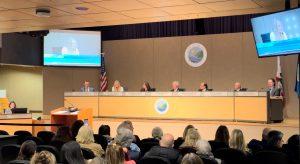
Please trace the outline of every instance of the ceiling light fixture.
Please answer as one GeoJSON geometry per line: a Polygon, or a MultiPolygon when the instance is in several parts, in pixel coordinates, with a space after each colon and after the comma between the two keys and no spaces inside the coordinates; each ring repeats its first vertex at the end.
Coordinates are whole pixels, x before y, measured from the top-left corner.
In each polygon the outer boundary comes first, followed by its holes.
{"type": "Polygon", "coordinates": [[[78,10],[82,11],[86,11],[90,8],[82,6],[77,6],[79,7],[74,7],[78,10]]]}
{"type": "Polygon", "coordinates": [[[36,11],[36,16],[41,17],[50,17],[50,12],[51,14],[50,8],[44,7],[42,8],[37,8],[36,11]]]}

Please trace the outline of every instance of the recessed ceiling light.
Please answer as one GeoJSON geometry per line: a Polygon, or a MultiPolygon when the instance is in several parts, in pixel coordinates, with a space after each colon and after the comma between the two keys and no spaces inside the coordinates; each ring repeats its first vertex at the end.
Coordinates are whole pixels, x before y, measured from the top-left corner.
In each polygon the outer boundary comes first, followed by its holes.
{"type": "Polygon", "coordinates": [[[88,7],[79,6],[74,8],[76,8],[76,9],[81,11],[85,11],[89,9],[88,7]]]}
{"type": "Polygon", "coordinates": [[[41,17],[50,17],[50,12],[51,14],[50,8],[46,7],[41,7],[43,8],[37,8],[36,11],[36,16],[41,17]]]}

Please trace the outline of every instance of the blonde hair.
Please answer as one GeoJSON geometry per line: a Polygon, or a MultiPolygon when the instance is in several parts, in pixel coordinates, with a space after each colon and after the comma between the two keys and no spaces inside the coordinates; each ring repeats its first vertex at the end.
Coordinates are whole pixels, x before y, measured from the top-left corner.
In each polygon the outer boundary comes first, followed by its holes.
{"type": "Polygon", "coordinates": [[[114,143],[113,143],[109,145],[108,146],[106,150],[106,154],[105,157],[107,164],[124,164],[125,158],[125,154],[121,145],[114,143]]]}
{"type": "Polygon", "coordinates": [[[232,132],[229,144],[231,148],[243,151],[244,152],[246,151],[246,147],[244,137],[242,131],[239,129],[234,129],[232,132]]]}
{"type": "Polygon", "coordinates": [[[188,130],[184,139],[184,143],[179,147],[183,147],[190,146],[194,147],[197,141],[201,139],[200,134],[199,134],[197,129],[193,128],[192,128],[188,129],[188,130]]]}
{"type": "Polygon", "coordinates": [[[56,164],[56,160],[55,156],[51,153],[47,151],[40,151],[42,152],[35,153],[35,155],[31,158],[30,163],[31,164],[56,164]]]}
{"type": "Polygon", "coordinates": [[[85,125],[80,128],[76,137],[76,141],[81,144],[85,144],[94,143],[94,137],[92,129],[85,125]]]}

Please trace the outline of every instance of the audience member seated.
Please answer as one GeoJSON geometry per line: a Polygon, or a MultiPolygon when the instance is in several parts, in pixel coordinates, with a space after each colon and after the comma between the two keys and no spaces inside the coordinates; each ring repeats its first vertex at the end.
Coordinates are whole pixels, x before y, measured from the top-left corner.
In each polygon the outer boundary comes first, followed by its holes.
{"type": "Polygon", "coordinates": [[[31,164],[56,164],[56,160],[55,156],[51,153],[47,151],[43,151],[35,153],[33,157],[31,158],[30,163],[31,164]]]}
{"type": "Polygon", "coordinates": [[[197,129],[193,128],[190,128],[192,129],[189,129],[184,140],[184,142],[179,148],[179,150],[182,155],[183,156],[188,153],[196,153],[195,145],[198,140],[201,139],[200,134],[199,134],[197,129]]]}
{"type": "Polygon", "coordinates": [[[117,134],[114,140],[114,143],[116,143],[120,145],[125,149],[128,149],[128,153],[126,155],[129,157],[126,159],[138,160],[140,156],[140,149],[137,145],[133,143],[134,138],[133,134],[131,130],[126,128],[118,128],[117,130],[117,134]]]}
{"type": "Polygon", "coordinates": [[[171,92],[178,92],[183,91],[186,89],[180,88],[180,85],[178,81],[173,81],[172,83],[172,87],[171,92]]]}
{"type": "Polygon", "coordinates": [[[174,148],[177,149],[180,147],[180,144],[181,146],[184,141],[184,139],[186,136],[187,132],[190,128],[194,128],[194,126],[192,125],[187,125],[184,130],[183,135],[182,137],[178,137],[175,141],[174,144],[174,148]]]}
{"type": "Polygon", "coordinates": [[[110,136],[110,127],[107,125],[101,125],[98,130],[98,134],[96,138],[96,143],[100,144],[105,151],[107,146],[112,140],[112,138],[110,136]]]}
{"type": "Polygon", "coordinates": [[[273,130],[268,133],[268,140],[267,145],[265,149],[266,150],[276,151],[280,152],[285,153],[284,149],[282,148],[283,144],[283,133],[279,131],[275,130],[273,130]]]}
{"type": "Polygon", "coordinates": [[[75,142],[76,138],[76,137],[80,128],[84,125],[84,122],[81,120],[77,120],[72,124],[71,129],[72,138],[75,142]]]}
{"type": "Polygon", "coordinates": [[[152,138],[146,138],[142,140],[141,141],[141,156],[142,156],[147,152],[154,146],[158,146],[159,145],[159,141],[163,135],[163,132],[161,128],[159,127],[155,127],[154,129],[153,127],[152,134],[152,138]]]}
{"type": "Polygon", "coordinates": [[[37,133],[37,137],[41,139],[43,142],[43,143],[49,145],[47,144],[51,144],[50,143],[55,135],[56,134],[50,131],[40,131],[37,133]]]}
{"type": "Polygon", "coordinates": [[[84,125],[80,128],[76,137],[76,141],[80,144],[81,147],[86,148],[92,150],[96,157],[102,157],[104,154],[104,152],[100,144],[95,143],[94,140],[93,131],[89,127],[84,125]]]}
{"type": "MultiPolygon", "coordinates": [[[[126,120],[122,122],[117,128],[117,130],[120,128],[125,128],[131,130],[134,134],[134,128],[132,122],[130,120],[126,120]]],[[[138,147],[140,144],[140,138],[136,135],[134,135],[134,138],[133,143],[135,143],[138,147]]]]}
{"type": "Polygon", "coordinates": [[[209,141],[210,144],[212,149],[213,154],[216,150],[223,148],[229,148],[229,132],[227,127],[223,125],[222,125],[220,126],[219,126],[216,132],[215,136],[215,140],[211,141],[209,141]]]}
{"type": "Polygon", "coordinates": [[[173,135],[169,134],[165,134],[162,138],[159,143],[160,144],[159,146],[155,146],[150,149],[150,151],[149,151],[145,154],[144,158],[154,157],[158,157],[167,159],[173,164],[182,162],[181,161],[182,157],[180,153],[175,149],[172,148],[174,143],[174,139],[173,135]]]}
{"type": "Polygon", "coordinates": [[[126,160],[125,154],[127,154],[127,149],[120,145],[116,143],[113,143],[108,145],[105,156],[106,162],[109,164],[135,164],[135,161],[133,160],[126,160]]]}
{"type": "Polygon", "coordinates": [[[198,140],[196,143],[195,147],[196,149],[196,154],[202,159],[205,164],[207,163],[212,164],[221,164],[221,160],[216,158],[214,158],[214,156],[212,152],[211,151],[211,147],[208,141],[204,140],[198,140]]]}
{"type": "Polygon", "coordinates": [[[34,141],[30,140],[23,142],[23,144],[21,146],[19,154],[17,158],[17,160],[26,160],[30,161],[31,157],[35,154],[37,147],[36,143],[34,141]]]}
{"type": "Polygon", "coordinates": [[[122,87],[120,82],[117,80],[115,80],[112,88],[112,92],[124,92],[124,88],[122,87]]]}
{"type": "Polygon", "coordinates": [[[234,129],[232,132],[229,144],[230,148],[236,149],[241,151],[247,155],[249,151],[246,148],[246,146],[243,133],[242,132],[240,129],[234,129]]]}
{"type": "Polygon", "coordinates": [[[262,134],[262,139],[261,141],[254,139],[251,140],[248,144],[249,145],[247,145],[250,150],[252,154],[254,154],[258,152],[263,150],[263,149],[267,147],[268,135],[269,131],[271,131],[271,129],[269,128],[264,128],[262,134]]]}
{"type": "Polygon", "coordinates": [[[300,135],[298,134],[294,134],[296,135],[291,136],[288,140],[286,145],[284,145],[285,152],[286,152],[291,162],[291,163],[296,164],[300,163],[300,135]]]}
{"type": "Polygon", "coordinates": [[[204,163],[201,158],[197,155],[193,153],[189,153],[185,155],[182,159],[182,160],[181,164],[204,164],[204,163]]]}
{"type": "Polygon", "coordinates": [[[150,82],[144,82],[140,91],[143,92],[148,92],[155,91],[155,90],[153,87],[152,89],[149,83],[150,82]]]}
{"type": "Polygon", "coordinates": [[[65,126],[61,126],[63,127],[59,127],[55,135],[52,140],[53,141],[61,141],[65,143],[66,143],[72,140],[71,133],[69,127],[65,126]]]}
{"type": "Polygon", "coordinates": [[[66,143],[62,146],[61,153],[61,159],[63,164],[85,164],[85,161],[81,151],[80,145],[76,142],[75,141],[71,141],[66,143]]]}

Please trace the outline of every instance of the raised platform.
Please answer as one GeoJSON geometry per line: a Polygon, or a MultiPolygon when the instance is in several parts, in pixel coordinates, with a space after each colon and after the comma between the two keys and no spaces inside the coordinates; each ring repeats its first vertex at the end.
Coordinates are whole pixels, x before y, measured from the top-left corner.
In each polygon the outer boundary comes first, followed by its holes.
{"type": "MultiPolygon", "coordinates": [[[[281,130],[284,134],[284,141],[286,141],[291,135],[295,134],[299,134],[299,119],[287,119],[280,123],[265,124],[263,123],[253,123],[222,121],[198,121],[170,120],[148,119],[129,119],[133,122],[134,128],[134,133],[138,135],[141,138],[146,138],[151,136],[151,132],[154,127],[158,126],[162,128],[165,133],[171,133],[177,138],[178,136],[182,136],[183,131],[186,125],[191,124],[195,126],[199,131],[201,138],[208,140],[214,139],[215,133],[219,125],[226,125],[229,129],[230,133],[233,129],[237,128],[242,130],[244,134],[246,142],[249,142],[249,140],[254,138],[257,139],[261,139],[261,135],[262,131],[265,127],[268,127],[275,130],[281,130]]],[[[116,135],[116,129],[119,124],[126,119],[101,118],[96,118],[98,119],[94,119],[93,129],[96,134],[98,131],[98,127],[103,124],[108,124],[111,128],[111,135],[114,136],[116,135]]]]}

